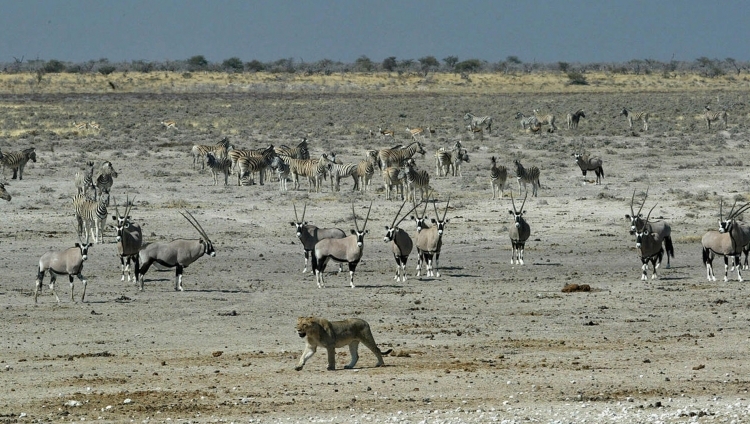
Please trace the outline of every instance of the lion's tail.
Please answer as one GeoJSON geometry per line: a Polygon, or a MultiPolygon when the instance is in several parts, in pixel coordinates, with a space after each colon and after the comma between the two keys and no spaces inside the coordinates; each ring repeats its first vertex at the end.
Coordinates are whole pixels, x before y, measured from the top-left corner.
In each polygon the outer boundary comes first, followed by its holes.
{"type": "Polygon", "coordinates": [[[386,351],[381,351],[381,355],[386,356],[390,354],[391,352],[392,354],[393,349],[389,349],[386,351]]]}

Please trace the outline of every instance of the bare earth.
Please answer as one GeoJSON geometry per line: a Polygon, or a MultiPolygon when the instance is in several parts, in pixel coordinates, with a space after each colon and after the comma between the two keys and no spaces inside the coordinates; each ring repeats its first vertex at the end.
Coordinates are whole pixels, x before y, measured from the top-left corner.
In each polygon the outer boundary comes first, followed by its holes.
{"type": "MultiPolygon", "coordinates": [[[[728,129],[707,130],[698,115],[716,93],[571,94],[460,96],[436,94],[244,94],[3,96],[5,134],[18,130],[21,134],[0,140],[3,153],[35,145],[39,161],[28,164],[23,181],[7,180],[13,201],[0,203],[0,330],[2,337],[0,422],[104,421],[121,422],[739,422],[750,419],[748,349],[749,289],[731,272],[729,281],[708,282],[701,258],[700,236],[717,227],[718,203],[749,199],[747,105],[745,91],[722,93],[722,101],[737,101],[728,129]],[[192,170],[190,149],[193,143],[213,144],[226,134],[238,149],[295,143],[307,135],[313,156],[334,150],[345,163],[359,161],[365,149],[392,146],[394,141],[368,138],[368,129],[396,129],[397,141],[407,143],[405,127],[437,127],[417,165],[429,171],[440,211],[451,198],[438,278],[415,277],[416,254],[410,255],[408,282],[394,282],[395,262],[382,238],[400,203],[386,200],[378,174],[369,193],[351,193],[351,180],[344,180],[341,193],[308,193],[305,180],[300,190],[280,194],[275,180],[261,186],[215,186],[208,171],[192,170]],[[89,282],[85,302],[80,302],[81,285],[76,279],[74,304],[67,280],[58,281],[59,306],[46,283],[36,306],[32,295],[38,259],[45,250],[71,247],[76,240],[71,203],[74,175],[89,160],[110,160],[119,174],[111,193],[118,202],[137,196],[131,215],[142,226],[147,241],[198,237],[177,211],[188,208],[203,225],[218,250],[215,258],[203,257],[184,271],[185,292],[174,292],[173,271],[148,270],[144,292],[121,280],[112,229],[107,230],[104,244],[93,246],[83,271],[89,282]],[[306,220],[317,225],[353,229],[352,202],[361,222],[373,201],[363,259],[350,289],[347,273],[336,275],[331,264],[324,289],[318,289],[311,274],[302,274],[304,254],[289,222],[295,217],[291,206],[308,204],[306,220]],[[394,348],[384,367],[374,368],[375,357],[363,346],[356,370],[344,370],[349,350],[339,350],[336,372],[326,371],[326,353],[320,350],[299,373],[293,368],[305,345],[293,328],[298,315],[339,319],[358,316],[369,322],[381,349],[394,348]],[[522,266],[510,264],[510,191],[519,196],[515,178],[509,178],[504,198],[492,201],[488,173],[491,155],[512,171],[513,158],[541,169],[540,197],[527,200],[525,209],[532,231],[522,266]],[[676,250],[671,269],[659,268],[659,280],[640,281],[641,264],[625,218],[634,189],[637,204],[650,186],[644,214],[658,201],[651,217],[670,221],[676,250]],[[459,138],[471,154],[460,178],[435,176],[433,152],[459,138]],[[559,132],[537,136],[524,133],[512,116],[535,107],[556,113],[559,132]],[[585,183],[571,155],[581,147],[604,159],[604,185],[585,183]],[[460,117],[467,111],[494,116],[493,134],[473,141],[460,117]],[[652,110],[650,131],[630,130],[619,109],[652,110]],[[564,129],[565,114],[583,106],[587,114],[576,131],[564,129]],[[99,121],[102,130],[76,133],[70,124],[75,120],[99,121]],[[589,284],[591,292],[562,293],[568,283],[589,284]],[[178,131],[166,130],[159,121],[175,119],[178,131]]],[[[413,235],[414,222],[401,224],[413,235]]],[[[724,267],[715,260],[719,281],[724,267]]]]}

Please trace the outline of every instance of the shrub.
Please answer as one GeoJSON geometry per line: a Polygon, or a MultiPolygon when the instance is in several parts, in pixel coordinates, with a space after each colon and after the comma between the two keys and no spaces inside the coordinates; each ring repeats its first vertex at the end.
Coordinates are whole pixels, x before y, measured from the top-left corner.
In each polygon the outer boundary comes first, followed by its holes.
{"type": "Polygon", "coordinates": [[[65,66],[62,62],[53,59],[45,63],[43,69],[45,73],[60,73],[64,71],[65,70],[65,66]]]}
{"type": "Polygon", "coordinates": [[[100,67],[99,66],[98,72],[104,75],[108,75],[112,73],[116,70],[115,66],[111,65],[105,65],[100,67]]]}
{"type": "Polygon", "coordinates": [[[568,71],[567,74],[569,81],[568,83],[572,85],[588,85],[588,83],[585,75],[582,73],[578,71],[568,71]]]}
{"type": "Polygon", "coordinates": [[[236,57],[231,58],[227,59],[222,62],[222,68],[228,71],[241,72],[244,68],[244,64],[240,59],[236,57]]]}

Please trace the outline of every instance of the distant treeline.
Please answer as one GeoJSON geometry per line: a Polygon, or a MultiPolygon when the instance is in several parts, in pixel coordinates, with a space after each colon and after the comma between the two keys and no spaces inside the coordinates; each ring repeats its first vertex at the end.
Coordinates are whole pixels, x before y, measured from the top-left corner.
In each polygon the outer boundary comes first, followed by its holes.
{"type": "Polygon", "coordinates": [[[477,59],[460,60],[457,56],[449,56],[440,60],[431,55],[416,59],[399,59],[391,56],[378,63],[363,55],[350,64],[326,59],[313,62],[307,62],[291,58],[265,62],[254,60],[246,62],[235,56],[219,62],[210,62],[201,54],[182,60],[151,61],[139,60],[120,62],[111,62],[105,58],[79,63],[50,60],[15,58],[13,62],[0,63],[0,68],[5,73],[100,73],[106,75],[116,72],[136,72],[145,73],[162,71],[175,72],[217,72],[234,73],[253,72],[317,74],[329,75],[334,73],[369,72],[417,73],[426,75],[432,72],[469,74],[474,73],[530,73],[561,72],[569,75],[584,74],[588,72],[606,72],[624,74],[661,74],[666,77],[679,73],[696,73],[709,78],[730,74],[738,75],[750,65],[731,58],[722,59],[698,58],[693,61],[672,61],[666,62],[650,59],[635,59],[621,63],[579,63],[557,62],[551,63],[525,62],[516,56],[508,56],[505,60],[493,62],[477,59]]]}

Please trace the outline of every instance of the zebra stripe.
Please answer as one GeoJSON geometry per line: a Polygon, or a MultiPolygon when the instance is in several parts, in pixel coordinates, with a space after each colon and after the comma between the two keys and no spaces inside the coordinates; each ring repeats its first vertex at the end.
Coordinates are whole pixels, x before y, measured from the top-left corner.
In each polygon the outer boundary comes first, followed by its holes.
{"type": "Polygon", "coordinates": [[[196,164],[200,159],[202,165],[202,169],[205,169],[205,158],[208,152],[212,152],[216,154],[217,157],[221,155],[219,149],[223,148],[225,153],[229,151],[230,149],[229,139],[226,137],[214,145],[199,145],[197,144],[192,147],[193,163],[193,170],[196,164]]]}
{"type": "Polygon", "coordinates": [[[243,186],[254,185],[255,183],[253,176],[256,172],[259,173],[259,184],[264,185],[265,170],[270,165],[264,157],[250,156],[246,156],[239,159],[237,164],[238,170],[238,185],[243,186]]]}
{"type": "Polygon", "coordinates": [[[310,158],[307,141],[307,138],[303,138],[302,142],[300,142],[296,147],[291,147],[284,145],[279,146],[274,149],[277,155],[281,156],[285,156],[296,159],[308,159],[310,158]]]}
{"type": "Polygon", "coordinates": [[[553,131],[557,130],[557,128],[555,124],[555,116],[551,114],[541,115],[540,116],[539,111],[540,110],[537,109],[533,110],[534,114],[534,116],[539,124],[546,125],[544,124],[550,125],[550,126],[553,131]]]}
{"type": "Polygon", "coordinates": [[[11,196],[7,191],[5,188],[5,185],[2,183],[0,183],[0,199],[2,199],[7,201],[11,201],[11,196]]]}
{"type": "Polygon", "coordinates": [[[647,132],[648,128],[649,112],[638,112],[634,113],[625,108],[623,108],[620,114],[625,116],[629,124],[629,128],[633,128],[633,121],[641,120],[643,123],[643,130],[647,132]]]}
{"type": "Polygon", "coordinates": [[[321,154],[320,158],[316,159],[292,159],[294,158],[285,159],[290,167],[290,171],[293,177],[294,185],[295,190],[299,189],[299,177],[304,176],[308,178],[309,186],[308,192],[317,191],[315,192],[320,192],[322,179],[326,177],[327,173],[327,164],[332,162],[330,158],[325,154],[321,154]]]}
{"type": "Polygon", "coordinates": [[[230,159],[225,156],[223,157],[218,157],[212,152],[208,152],[206,156],[207,160],[207,164],[210,169],[213,176],[214,181],[214,185],[218,185],[218,177],[219,173],[223,173],[225,181],[224,186],[228,185],[228,178],[230,171],[232,163],[230,159]]]}
{"type": "Polygon", "coordinates": [[[374,173],[374,166],[372,162],[367,159],[363,159],[358,163],[354,172],[355,180],[355,189],[358,189],[360,191],[366,191],[370,186],[371,180],[374,173]]]}
{"type": "Polygon", "coordinates": [[[580,118],[586,118],[585,113],[583,109],[580,109],[575,112],[571,114],[569,113],[567,116],[567,128],[570,129],[577,129],[579,124],[580,118]]]}
{"type": "Polygon", "coordinates": [[[728,113],[725,111],[719,111],[715,112],[711,111],[710,106],[705,106],[704,118],[708,129],[711,129],[711,121],[722,121],[726,130],[728,123],[728,113]]]}
{"type": "Polygon", "coordinates": [[[79,234],[90,234],[95,242],[102,243],[104,226],[107,216],[107,208],[109,204],[109,193],[106,193],[100,197],[99,201],[91,201],[81,194],[74,196],[73,201],[73,205],[77,222],[79,234]]]}
{"type": "Polygon", "coordinates": [[[523,184],[525,190],[527,182],[532,184],[532,196],[537,196],[537,190],[540,185],[540,172],[539,168],[535,166],[528,168],[524,168],[522,164],[518,160],[514,160],[516,168],[516,176],[519,187],[519,196],[521,193],[521,184],[523,184]]]}
{"type": "Polygon", "coordinates": [[[525,129],[529,128],[533,125],[538,123],[536,116],[527,116],[525,115],[521,112],[517,112],[516,117],[516,119],[519,119],[523,129],[525,130],[525,129]]]}
{"type": "Polygon", "coordinates": [[[407,202],[411,196],[411,201],[415,201],[417,188],[419,189],[421,194],[421,200],[424,201],[428,194],[430,177],[426,170],[417,170],[413,161],[414,160],[408,160],[405,165],[405,184],[407,188],[406,198],[407,202]]]}
{"type": "MultiPolygon", "coordinates": [[[[240,179],[242,179],[242,173],[238,171],[238,164],[241,159],[253,157],[258,158],[264,158],[269,165],[274,156],[276,156],[274,145],[269,145],[266,149],[236,150],[231,150],[228,154],[231,161],[231,173],[238,172],[238,185],[240,185],[240,179]]],[[[264,174],[260,176],[261,184],[265,176],[264,174]]],[[[260,170],[264,172],[264,169],[260,170]]]]}
{"type": "Polygon", "coordinates": [[[392,166],[399,167],[403,166],[404,162],[408,159],[412,158],[415,153],[420,153],[422,156],[426,154],[421,142],[417,142],[415,141],[407,146],[398,148],[378,150],[379,165],[380,169],[385,169],[392,166]]]}
{"type": "Polygon", "coordinates": [[[117,178],[118,174],[114,169],[110,161],[105,161],[102,165],[101,170],[94,182],[95,191],[95,195],[94,199],[96,200],[97,196],[101,195],[104,193],[109,193],[113,184],[113,178],[117,178]]]}
{"type": "Polygon", "coordinates": [[[464,121],[469,121],[469,125],[470,125],[472,129],[487,127],[488,133],[491,133],[491,127],[494,120],[489,116],[476,116],[470,113],[466,113],[464,116],[464,121]]]}
{"type": "Polygon", "coordinates": [[[348,176],[352,176],[354,183],[353,190],[356,190],[357,186],[357,177],[355,174],[358,165],[352,163],[346,164],[328,163],[328,173],[330,177],[331,185],[331,191],[340,191],[340,182],[341,178],[348,176]]]}
{"type": "Polygon", "coordinates": [[[382,176],[383,176],[386,194],[386,199],[391,201],[391,191],[394,187],[398,193],[400,191],[401,196],[401,200],[403,200],[403,194],[404,190],[403,187],[405,180],[406,176],[404,171],[402,168],[394,167],[388,167],[382,171],[382,176]]]}
{"type": "Polygon", "coordinates": [[[507,178],[507,168],[502,165],[498,166],[494,155],[491,159],[490,180],[493,193],[493,199],[495,199],[497,191],[501,192],[499,197],[503,198],[503,192],[504,188],[507,178]]]}
{"type": "Polygon", "coordinates": [[[270,166],[275,172],[279,180],[279,189],[283,192],[287,191],[287,180],[290,175],[290,167],[284,160],[281,156],[275,156],[271,162],[270,166]]]}
{"type": "Polygon", "coordinates": [[[94,162],[89,160],[86,165],[89,168],[85,171],[80,171],[76,172],[75,179],[75,183],[77,190],[77,194],[82,194],[88,196],[89,192],[94,191],[95,193],[95,187],[93,182],[94,162]]]}
{"type": "Polygon", "coordinates": [[[23,170],[29,160],[35,163],[37,158],[36,159],[35,147],[31,147],[19,152],[12,152],[3,154],[0,160],[2,162],[3,170],[3,176],[5,173],[5,168],[11,168],[13,171],[12,179],[17,179],[22,180],[23,170]]]}

